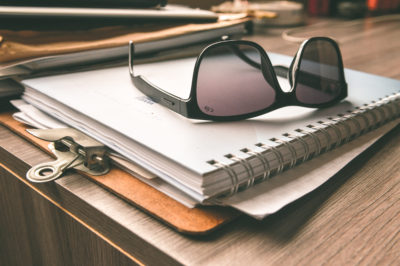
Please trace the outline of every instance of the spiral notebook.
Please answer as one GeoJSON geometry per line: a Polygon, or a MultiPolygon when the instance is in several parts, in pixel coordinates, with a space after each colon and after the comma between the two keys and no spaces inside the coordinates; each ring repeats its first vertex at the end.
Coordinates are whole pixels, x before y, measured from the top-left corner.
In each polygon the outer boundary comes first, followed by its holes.
{"type": "MultiPolygon", "coordinates": [[[[349,88],[349,96],[339,104],[326,109],[314,109],[298,107],[288,107],[248,120],[221,123],[206,121],[189,120],[153,102],[142,94],[132,85],[127,67],[112,68],[24,80],[25,88],[24,99],[50,115],[80,130],[104,143],[113,150],[156,175],[159,179],[152,182],[159,184],[162,179],[164,191],[175,189],[174,198],[180,201],[191,201],[195,203],[212,204],[218,202],[221,198],[244,191],[248,188],[268,181],[286,170],[345,144],[399,117],[400,113],[400,81],[381,77],[347,69],[345,73],[349,88]]],[[[138,65],[136,69],[137,73],[145,76],[153,83],[183,98],[188,97],[195,58],[186,58],[177,60],[138,65]]],[[[292,58],[276,54],[269,54],[273,63],[289,65],[292,58]]]]}

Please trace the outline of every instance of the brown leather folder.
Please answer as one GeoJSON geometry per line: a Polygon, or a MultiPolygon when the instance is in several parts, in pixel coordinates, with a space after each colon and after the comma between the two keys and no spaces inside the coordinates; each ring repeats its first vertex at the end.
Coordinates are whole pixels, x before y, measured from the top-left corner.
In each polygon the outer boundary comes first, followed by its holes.
{"type": "MultiPolygon", "coordinates": [[[[236,218],[240,214],[236,211],[227,207],[210,206],[204,207],[189,208],[176,201],[143,182],[131,175],[114,166],[108,174],[101,176],[94,176],[81,172],[82,175],[91,180],[118,196],[149,214],[153,216],[180,232],[188,234],[205,234],[215,230],[222,225],[236,218]]],[[[39,139],[31,135],[26,131],[27,126],[13,119],[11,112],[0,113],[0,123],[19,135],[50,154],[53,155],[48,148],[48,142],[39,139]]]]}
{"type": "Polygon", "coordinates": [[[193,33],[228,27],[241,24],[249,21],[249,18],[226,20],[209,23],[198,23],[184,24],[175,22],[165,23],[159,23],[155,22],[105,26],[99,27],[86,27],[83,25],[79,27],[60,29],[52,27],[36,27],[24,24],[12,29],[7,26],[0,25],[0,66],[4,66],[13,65],[31,59],[43,57],[110,48],[123,46],[128,44],[131,40],[137,43],[150,42],[150,41],[166,39],[193,33]]]}

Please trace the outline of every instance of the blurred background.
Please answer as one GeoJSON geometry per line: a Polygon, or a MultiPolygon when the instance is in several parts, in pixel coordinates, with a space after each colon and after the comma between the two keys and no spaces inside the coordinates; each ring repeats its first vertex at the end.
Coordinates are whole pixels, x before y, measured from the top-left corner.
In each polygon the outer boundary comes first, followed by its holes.
{"type": "MultiPolygon", "coordinates": [[[[326,0],[297,0],[289,2],[296,2],[302,4],[307,15],[312,16],[338,16],[350,18],[354,18],[366,16],[379,15],[391,13],[395,13],[400,11],[400,0],[326,0]]],[[[204,0],[200,1],[194,0],[169,0],[168,3],[182,4],[205,9],[209,9],[226,1],[222,0],[204,0]]],[[[240,2],[244,4],[263,4],[279,1],[250,0],[252,1],[234,1],[236,2],[240,2]]],[[[278,2],[288,2],[286,1],[280,1],[278,2]]]]}

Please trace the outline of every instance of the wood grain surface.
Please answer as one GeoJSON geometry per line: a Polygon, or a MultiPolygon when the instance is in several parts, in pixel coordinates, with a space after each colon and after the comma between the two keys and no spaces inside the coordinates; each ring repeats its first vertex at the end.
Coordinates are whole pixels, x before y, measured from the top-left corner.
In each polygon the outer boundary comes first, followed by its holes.
{"type": "MultiPolygon", "coordinates": [[[[319,188],[260,222],[246,216],[242,216],[208,236],[189,237],[178,233],[86,179],[76,174],[70,174],[52,184],[32,185],[22,178],[30,165],[50,159],[47,155],[8,130],[0,126],[0,161],[5,172],[0,172],[2,211],[10,200],[19,201],[13,211],[7,210],[7,217],[0,217],[2,250],[8,251],[0,256],[19,256],[6,245],[16,245],[14,241],[5,241],[13,237],[25,237],[23,233],[10,236],[15,231],[4,231],[3,227],[22,215],[20,206],[25,205],[26,193],[39,193],[43,199],[51,203],[56,214],[46,213],[42,219],[54,219],[55,223],[62,225],[59,216],[63,213],[73,218],[69,222],[80,226],[82,232],[91,232],[96,240],[114,247],[118,252],[104,252],[104,262],[110,262],[105,257],[112,256],[122,256],[121,261],[128,258],[137,263],[153,264],[222,265],[372,265],[396,265],[400,260],[400,130],[399,126],[319,188]],[[20,192],[10,191],[19,186],[20,192]]],[[[305,32],[308,28],[298,28],[296,35],[331,35],[339,41],[346,67],[389,77],[400,79],[400,37],[400,21],[373,23],[370,19],[356,26],[343,26],[342,21],[324,19],[319,25],[310,27],[312,33],[305,32]]],[[[257,41],[268,51],[293,55],[300,45],[282,40],[281,35],[283,29],[264,29],[247,38],[257,41]]],[[[103,249],[82,238],[81,244],[90,251],[87,256],[92,256],[103,249]]],[[[62,247],[56,256],[68,262],[73,259],[65,257],[79,255],[68,253],[62,247]]],[[[36,243],[24,244],[24,249],[34,250],[36,243]]],[[[34,230],[22,223],[21,230],[34,230]]]]}

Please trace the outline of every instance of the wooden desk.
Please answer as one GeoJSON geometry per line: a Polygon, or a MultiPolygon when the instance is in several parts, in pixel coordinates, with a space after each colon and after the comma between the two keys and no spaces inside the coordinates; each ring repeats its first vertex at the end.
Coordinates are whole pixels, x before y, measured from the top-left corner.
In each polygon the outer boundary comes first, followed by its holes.
{"type": "MultiPolygon", "coordinates": [[[[51,184],[38,185],[27,182],[23,177],[30,165],[47,160],[49,156],[4,128],[0,126],[0,238],[1,242],[0,259],[2,265],[89,265],[182,264],[242,265],[248,263],[259,265],[362,264],[397,264],[400,260],[400,137],[398,128],[363,154],[329,181],[313,192],[260,222],[245,216],[239,218],[208,236],[190,237],[179,234],[79,175],[71,174],[51,184]]],[[[400,28],[398,22],[375,25],[368,19],[358,28],[330,27],[338,22],[325,20],[323,25],[312,28],[312,35],[334,35],[340,42],[346,67],[390,77],[400,79],[400,28]]],[[[247,38],[256,41],[269,51],[293,55],[299,46],[281,39],[282,29],[262,30],[247,38]]]]}

